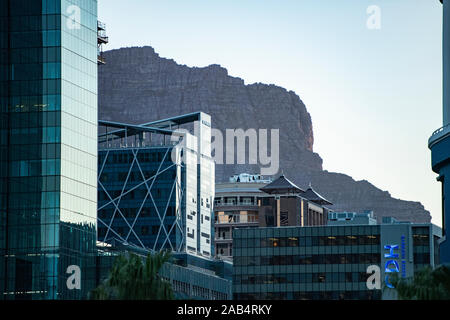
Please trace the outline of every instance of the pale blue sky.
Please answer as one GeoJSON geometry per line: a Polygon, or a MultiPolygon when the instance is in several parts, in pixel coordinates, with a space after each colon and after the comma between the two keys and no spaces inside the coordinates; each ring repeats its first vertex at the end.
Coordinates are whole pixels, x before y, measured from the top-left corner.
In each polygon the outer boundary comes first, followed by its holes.
{"type": "Polygon", "coordinates": [[[228,69],[230,75],[242,78],[247,84],[258,82],[278,85],[294,91],[301,97],[312,117],[315,138],[314,149],[324,160],[324,169],[348,174],[357,180],[366,179],[381,189],[389,191],[394,197],[421,202],[432,213],[433,223],[441,225],[440,187],[430,167],[430,152],[427,147],[427,140],[433,131],[442,125],[442,74],[441,51],[442,6],[437,0],[190,0],[99,0],[99,19],[106,23],[110,40],[109,49],[131,46],[151,45],[163,57],[174,59],[177,63],[200,67],[218,63],[228,69]],[[381,30],[369,30],[365,24],[369,16],[366,11],[370,5],[377,5],[381,10],[381,30]]]}

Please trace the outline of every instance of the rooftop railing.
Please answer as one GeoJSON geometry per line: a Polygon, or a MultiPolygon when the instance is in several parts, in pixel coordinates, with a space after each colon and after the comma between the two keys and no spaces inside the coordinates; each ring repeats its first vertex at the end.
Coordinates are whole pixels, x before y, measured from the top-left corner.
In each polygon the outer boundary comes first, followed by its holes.
{"type": "Polygon", "coordinates": [[[436,143],[450,134],[450,123],[434,131],[430,138],[429,137],[428,144],[429,148],[430,148],[436,143]]]}

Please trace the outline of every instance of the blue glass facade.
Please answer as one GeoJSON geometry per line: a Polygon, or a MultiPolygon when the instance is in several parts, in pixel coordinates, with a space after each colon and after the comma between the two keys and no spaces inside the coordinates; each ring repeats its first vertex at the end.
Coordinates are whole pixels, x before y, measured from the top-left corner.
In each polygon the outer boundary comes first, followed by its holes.
{"type": "MultiPolygon", "coordinates": [[[[209,258],[214,254],[213,233],[214,163],[209,155],[211,151],[208,144],[211,139],[208,114],[196,113],[158,121],[148,126],[179,120],[194,124],[194,132],[202,134],[195,136],[186,131],[182,133],[183,139],[166,143],[166,135],[174,131],[163,131],[162,136],[160,130],[148,129],[144,126],[136,126],[105,121],[99,122],[105,129],[100,128],[98,172],[98,240],[108,243],[115,241],[132,244],[141,248],[155,250],[168,249],[174,252],[184,252],[209,258]],[[156,133],[156,141],[152,140],[151,133],[156,133]],[[199,126],[198,118],[203,119],[204,124],[199,126]],[[112,126],[114,130],[108,132],[108,126],[112,126]],[[150,136],[143,134],[149,132],[150,136]]],[[[177,132],[171,139],[181,133],[177,132]]]]}
{"type": "Polygon", "coordinates": [[[167,249],[175,251],[181,251],[185,250],[184,227],[186,218],[182,214],[182,202],[184,190],[181,185],[181,174],[185,175],[185,170],[171,161],[171,147],[154,148],[128,148],[104,150],[99,150],[98,222],[99,220],[98,240],[109,243],[115,238],[120,242],[126,242],[143,248],[155,250],[167,249]]]}
{"type": "Polygon", "coordinates": [[[1,150],[0,191],[2,279],[0,284],[5,299],[76,299],[84,297],[95,283],[90,273],[94,267],[96,232],[97,124],[97,0],[0,0],[0,91],[1,125],[0,140],[1,150]],[[81,290],[70,290],[67,286],[67,268],[72,265],[80,266],[82,281],[81,290]]]}

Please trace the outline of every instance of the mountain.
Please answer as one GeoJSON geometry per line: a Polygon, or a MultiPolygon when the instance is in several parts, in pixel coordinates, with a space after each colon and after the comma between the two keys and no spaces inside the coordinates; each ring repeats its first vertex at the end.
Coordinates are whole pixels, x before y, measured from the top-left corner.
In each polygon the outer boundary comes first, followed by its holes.
{"type": "MultiPolygon", "coordinates": [[[[378,220],[385,216],[391,216],[403,221],[420,222],[431,222],[431,216],[419,202],[411,202],[392,198],[388,192],[380,190],[367,181],[356,181],[344,174],[330,172],[322,170],[322,160],[318,154],[313,151],[314,138],[311,117],[299,96],[295,93],[278,86],[259,83],[247,85],[240,78],[229,76],[226,69],[218,65],[212,65],[200,68],[177,64],[174,60],[161,58],[152,47],[135,47],[106,51],[104,55],[107,63],[99,68],[99,119],[126,122],[138,124],[196,111],[202,111],[211,115],[213,128],[219,129],[225,134],[225,129],[280,129],[280,168],[287,177],[301,187],[306,188],[311,182],[315,190],[334,203],[333,209],[354,211],[373,210],[378,220]]],[[[228,181],[229,176],[239,173],[259,173],[259,167],[255,165],[224,165],[216,165],[216,182],[228,181]]]]}

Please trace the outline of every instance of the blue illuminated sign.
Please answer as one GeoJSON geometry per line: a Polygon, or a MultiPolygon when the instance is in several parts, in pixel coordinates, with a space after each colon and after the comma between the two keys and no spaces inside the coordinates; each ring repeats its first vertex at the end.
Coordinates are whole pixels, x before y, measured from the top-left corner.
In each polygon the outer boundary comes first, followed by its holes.
{"type": "Polygon", "coordinates": [[[398,250],[398,245],[385,245],[384,248],[385,250],[389,250],[389,253],[384,253],[384,257],[390,259],[385,262],[385,281],[386,285],[390,288],[394,288],[394,287],[389,281],[389,274],[394,272],[396,273],[400,272],[399,264],[398,264],[397,260],[400,256],[393,251],[398,250]]]}
{"type": "Polygon", "coordinates": [[[397,253],[400,247],[396,244],[388,245],[383,246],[385,250],[389,250],[389,253],[385,253],[384,256],[387,259],[385,263],[385,283],[390,289],[395,287],[389,282],[389,277],[391,273],[401,273],[401,277],[404,278],[406,277],[406,239],[403,234],[401,237],[401,243],[400,252],[401,256],[397,253]],[[399,261],[400,260],[401,267],[400,268],[399,261]]]}

